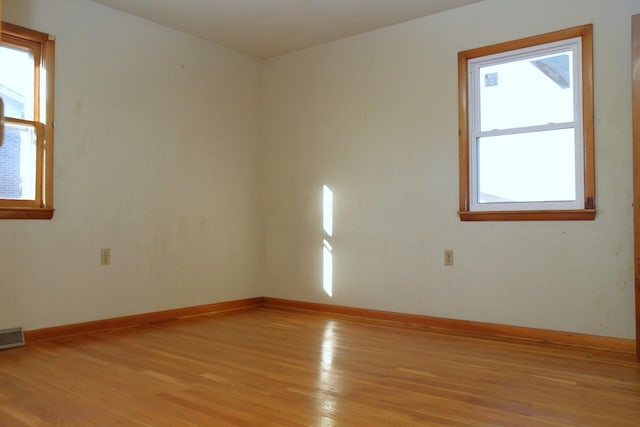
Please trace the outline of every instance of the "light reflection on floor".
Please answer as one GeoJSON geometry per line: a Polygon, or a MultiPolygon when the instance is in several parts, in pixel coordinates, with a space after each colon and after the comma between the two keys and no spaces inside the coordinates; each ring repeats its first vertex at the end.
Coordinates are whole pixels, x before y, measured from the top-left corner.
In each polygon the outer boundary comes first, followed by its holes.
{"type": "Polygon", "coordinates": [[[336,373],[334,371],[335,337],[334,331],[336,325],[335,321],[328,321],[325,327],[322,343],[318,385],[319,394],[317,395],[320,418],[320,426],[325,427],[334,427],[334,414],[337,409],[337,403],[336,394],[339,390],[337,388],[339,384],[336,373]]]}

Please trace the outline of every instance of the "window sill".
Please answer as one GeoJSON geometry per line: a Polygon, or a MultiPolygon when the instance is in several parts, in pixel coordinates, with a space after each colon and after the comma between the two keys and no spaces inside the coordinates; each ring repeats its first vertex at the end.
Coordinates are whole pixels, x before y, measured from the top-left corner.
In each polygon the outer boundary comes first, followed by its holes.
{"type": "Polygon", "coordinates": [[[550,220],[565,221],[569,221],[594,220],[596,215],[596,209],[583,209],[579,210],[520,211],[458,211],[461,221],[546,221],[550,220]]]}
{"type": "Polygon", "coordinates": [[[52,208],[36,208],[14,207],[0,207],[0,220],[3,219],[50,219],[53,217],[54,209],[52,208]]]}

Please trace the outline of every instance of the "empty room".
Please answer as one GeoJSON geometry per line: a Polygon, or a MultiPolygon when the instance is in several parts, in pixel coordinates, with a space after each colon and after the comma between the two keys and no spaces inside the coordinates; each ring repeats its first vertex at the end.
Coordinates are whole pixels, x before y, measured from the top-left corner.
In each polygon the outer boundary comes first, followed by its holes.
{"type": "Polygon", "coordinates": [[[1,0],[0,95],[2,99],[0,161],[0,426],[640,426],[640,0],[1,0]]]}

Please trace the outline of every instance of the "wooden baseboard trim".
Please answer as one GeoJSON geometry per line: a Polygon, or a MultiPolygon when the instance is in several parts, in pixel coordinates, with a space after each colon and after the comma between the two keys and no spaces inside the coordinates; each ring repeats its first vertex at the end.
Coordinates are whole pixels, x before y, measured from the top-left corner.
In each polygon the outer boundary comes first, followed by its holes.
{"type": "Polygon", "coordinates": [[[70,336],[130,327],[146,324],[162,322],[200,315],[219,313],[228,311],[245,309],[260,306],[262,302],[262,297],[253,298],[223,302],[140,314],[59,326],[26,331],[24,333],[25,340],[27,343],[70,336]]]}
{"type": "Polygon", "coordinates": [[[633,354],[635,350],[635,340],[558,331],[471,321],[383,311],[283,299],[267,297],[262,297],[262,306],[277,308],[323,312],[392,322],[418,326],[436,332],[440,332],[477,335],[490,338],[496,338],[555,344],[600,350],[620,352],[633,354]]]}
{"type": "Polygon", "coordinates": [[[90,333],[137,326],[146,324],[163,322],[201,315],[219,313],[262,306],[283,309],[322,312],[416,326],[437,332],[478,335],[483,337],[537,342],[635,354],[636,340],[532,328],[436,317],[317,303],[267,297],[257,297],[140,314],[32,330],[24,332],[25,341],[28,343],[90,333]]]}

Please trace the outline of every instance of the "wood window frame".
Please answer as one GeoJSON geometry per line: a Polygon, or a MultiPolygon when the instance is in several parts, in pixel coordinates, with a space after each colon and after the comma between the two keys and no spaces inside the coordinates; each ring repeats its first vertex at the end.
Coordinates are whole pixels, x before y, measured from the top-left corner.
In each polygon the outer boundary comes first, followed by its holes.
{"type": "Polygon", "coordinates": [[[28,49],[32,51],[34,55],[35,68],[34,83],[34,113],[33,120],[26,120],[15,118],[5,117],[5,123],[33,126],[37,134],[36,151],[36,193],[35,200],[22,200],[0,199],[0,219],[51,219],[54,211],[53,204],[53,168],[54,134],[54,90],[55,38],[47,34],[15,25],[7,22],[2,22],[2,43],[28,49]]]}
{"type": "Polygon", "coordinates": [[[631,24],[632,26],[631,48],[632,82],[632,136],[633,140],[632,144],[633,168],[633,204],[634,226],[634,275],[635,319],[636,355],[640,362],[640,14],[632,16],[631,24]]]}
{"type": "Polygon", "coordinates": [[[563,30],[464,51],[458,53],[459,153],[459,216],[462,221],[521,221],[544,220],[594,220],[596,215],[595,202],[595,167],[594,144],[594,107],[593,84],[593,25],[589,24],[563,30]],[[582,85],[584,172],[584,209],[566,210],[532,210],[510,211],[471,211],[470,206],[470,196],[469,110],[468,61],[471,59],[545,44],[579,37],[582,41],[582,85]]]}

